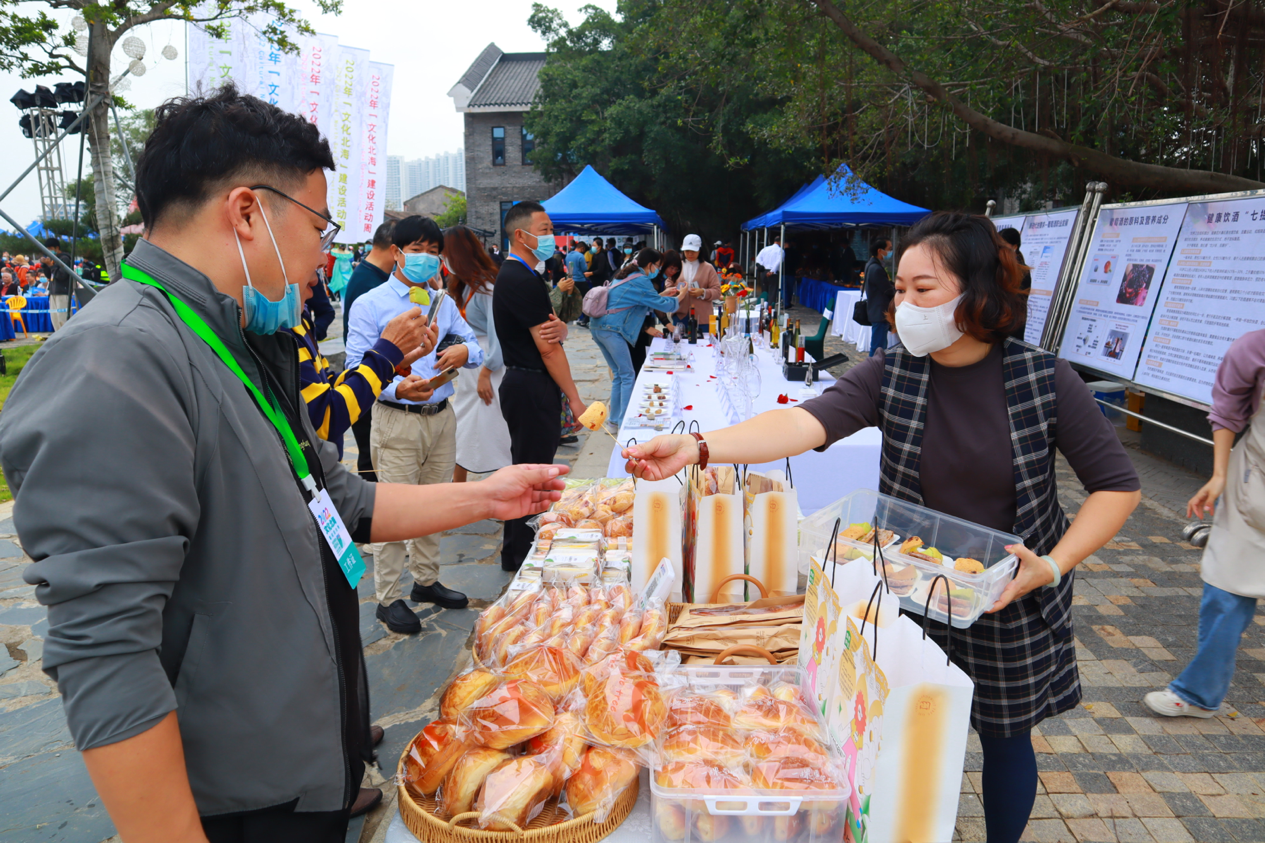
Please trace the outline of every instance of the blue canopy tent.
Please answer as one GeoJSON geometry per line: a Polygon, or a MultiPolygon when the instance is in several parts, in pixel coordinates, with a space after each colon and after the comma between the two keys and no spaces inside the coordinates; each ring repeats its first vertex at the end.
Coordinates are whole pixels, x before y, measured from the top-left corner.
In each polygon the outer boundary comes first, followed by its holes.
{"type": "MultiPolygon", "coordinates": [[[[817,230],[872,226],[910,226],[931,212],[893,198],[856,178],[845,164],[837,172],[838,181],[820,175],[803,187],[778,208],[750,220],[741,227],[746,231],[779,227],[783,235],[786,229],[817,230]]],[[[779,294],[782,287],[784,272],[784,266],[779,273],[779,294]]]]}
{"type": "Polygon", "coordinates": [[[636,203],[613,186],[590,165],[586,165],[583,171],[568,185],[552,197],[541,203],[549,214],[556,231],[598,234],[623,235],[643,234],[667,228],[657,213],[636,203]]]}

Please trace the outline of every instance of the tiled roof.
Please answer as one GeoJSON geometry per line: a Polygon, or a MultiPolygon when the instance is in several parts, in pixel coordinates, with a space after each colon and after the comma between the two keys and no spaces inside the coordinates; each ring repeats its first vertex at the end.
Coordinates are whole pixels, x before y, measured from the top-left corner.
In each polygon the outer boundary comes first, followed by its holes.
{"type": "Polygon", "coordinates": [[[470,92],[474,92],[489,71],[504,53],[494,43],[490,43],[479,55],[458,82],[458,85],[463,86],[470,92]]]}
{"type": "Polygon", "coordinates": [[[472,95],[468,103],[468,108],[511,107],[529,107],[539,87],[538,73],[546,63],[546,53],[513,53],[503,54],[472,95]]]}

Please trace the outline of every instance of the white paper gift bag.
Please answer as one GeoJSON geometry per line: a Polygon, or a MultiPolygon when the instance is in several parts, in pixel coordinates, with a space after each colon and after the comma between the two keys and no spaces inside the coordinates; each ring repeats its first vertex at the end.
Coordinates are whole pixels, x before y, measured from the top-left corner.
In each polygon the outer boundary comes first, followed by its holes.
{"type": "Polygon", "coordinates": [[[671,561],[675,574],[675,582],[671,593],[679,598],[683,594],[682,583],[683,562],[682,558],[683,508],[680,481],[674,477],[659,481],[637,480],[633,508],[633,531],[630,567],[630,584],[634,593],[642,593],[656,569],[665,558],[671,561]]]}

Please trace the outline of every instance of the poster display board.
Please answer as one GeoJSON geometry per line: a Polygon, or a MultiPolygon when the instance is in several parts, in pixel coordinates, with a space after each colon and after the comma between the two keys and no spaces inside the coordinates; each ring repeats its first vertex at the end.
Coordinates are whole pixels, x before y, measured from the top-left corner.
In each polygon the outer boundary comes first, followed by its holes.
{"type": "Polygon", "coordinates": [[[1182,224],[1186,202],[1156,202],[1101,208],[1084,261],[1058,356],[1116,378],[1131,379],[1137,367],[1143,343],[1182,224]]]}
{"type": "MultiPolygon", "coordinates": [[[[339,44],[337,36],[288,33],[299,52],[285,53],[272,46],[264,35],[265,27],[275,21],[270,15],[258,14],[227,19],[217,22],[227,30],[225,39],[217,39],[195,24],[188,27],[188,92],[208,92],[230,80],[241,90],[313,122],[330,143],[338,170],[328,174],[327,201],[335,220],[342,226],[337,243],[367,242],[383,219],[386,156],[393,66],[370,61],[369,51],[339,44]]],[[[208,5],[196,17],[212,17],[216,10],[208,5]]]]}
{"type": "Polygon", "coordinates": [[[1187,206],[1176,249],[1156,302],[1156,309],[1135,376],[1136,383],[1211,405],[1213,381],[1218,367],[1231,343],[1246,332],[1265,327],[1265,194],[1219,201],[1193,201],[1187,206]]]}
{"type": "Polygon", "coordinates": [[[1037,213],[993,218],[997,230],[1013,228],[1020,232],[1021,242],[1020,251],[1031,276],[1031,289],[1027,302],[1028,311],[1024,340],[1034,345],[1040,344],[1049,310],[1067,254],[1070,238],[1080,209],[1070,208],[1037,213]]]}

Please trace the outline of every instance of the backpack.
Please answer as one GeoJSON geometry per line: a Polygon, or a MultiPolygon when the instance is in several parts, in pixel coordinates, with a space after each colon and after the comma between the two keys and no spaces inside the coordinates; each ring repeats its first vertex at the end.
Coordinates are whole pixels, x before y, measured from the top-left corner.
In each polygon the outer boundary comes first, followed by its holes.
{"type": "Polygon", "coordinates": [[[620,312],[629,308],[620,308],[612,311],[607,309],[609,291],[631,280],[635,275],[630,275],[625,278],[617,280],[589,290],[584,296],[582,304],[582,312],[587,316],[594,318],[602,317],[614,313],[620,312]]]}

